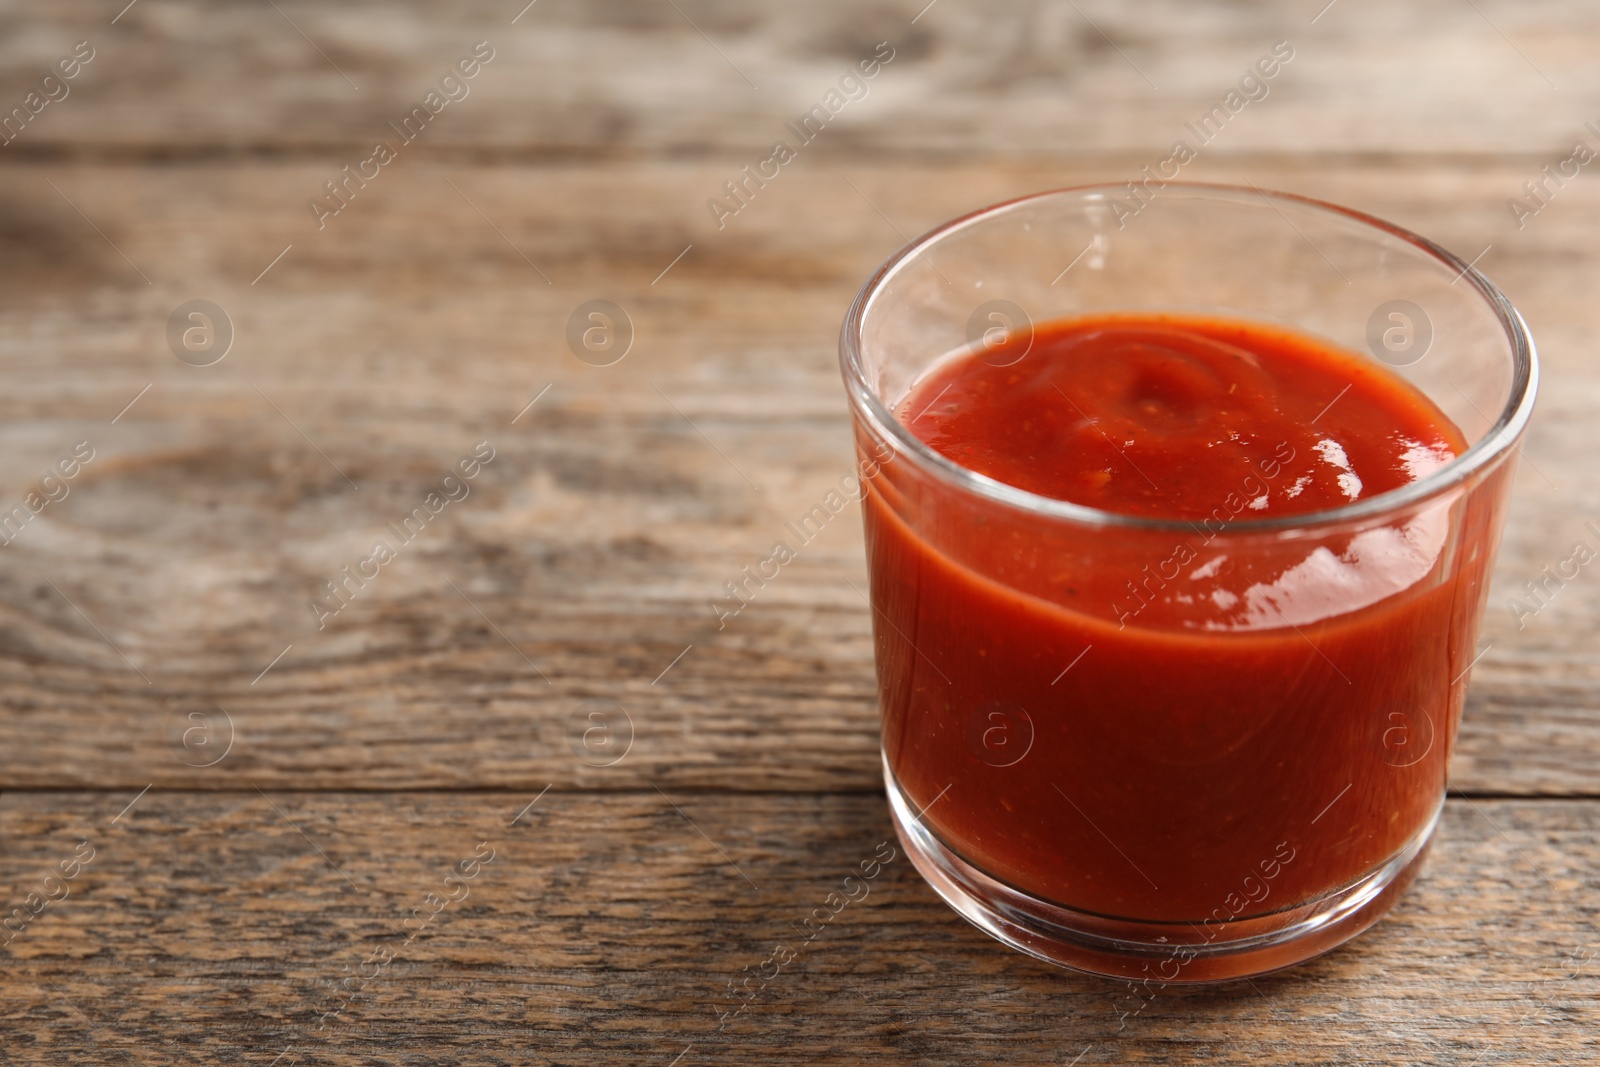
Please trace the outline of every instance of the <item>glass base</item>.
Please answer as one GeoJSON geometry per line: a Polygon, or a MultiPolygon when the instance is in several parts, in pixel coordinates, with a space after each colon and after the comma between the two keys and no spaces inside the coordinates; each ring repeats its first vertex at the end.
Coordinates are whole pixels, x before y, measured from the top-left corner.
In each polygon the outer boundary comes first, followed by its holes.
{"type": "Polygon", "coordinates": [[[1211,941],[1204,940],[1199,923],[1122,920],[1078,911],[1031,896],[986,874],[960,857],[925,826],[885,765],[885,778],[895,830],[915,866],[940,896],[967,920],[1002,943],[1047,962],[1084,973],[1170,985],[1215,982],[1251,977],[1298,964],[1328,951],[1366,930],[1382,917],[1409,886],[1422,864],[1443,803],[1423,828],[1393,857],[1355,882],[1317,900],[1265,916],[1229,921],[1211,941]]]}

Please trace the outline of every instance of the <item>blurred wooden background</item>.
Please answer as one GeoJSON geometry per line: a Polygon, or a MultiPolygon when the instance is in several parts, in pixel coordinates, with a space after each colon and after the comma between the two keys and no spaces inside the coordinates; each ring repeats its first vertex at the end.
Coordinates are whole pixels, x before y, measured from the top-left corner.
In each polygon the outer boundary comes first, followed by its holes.
{"type": "Polygon", "coordinates": [[[1600,180],[1584,166],[1520,225],[1506,203],[1584,144],[1600,152],[1600,9],[1572,0],[1193,4],[952,0],[784,5],[722,0],[430,4],[68,0],[0,6],[0,118],[19,108],[0,151],[0,508],[55,495],[0,548],[0,914],[25,909],[0,956],[0,1062],[199,1063],[1098,1063],[1503,1064],[1600,1062],[1596,999],[1600,573],[1585,568],[1530,618],[1506,606],[1600,521],[1596,273],[1600,180]],[[890,831],[882,795],[858,516],[845,514],[722,630],[709,603],[850,468],[834,339],[854,290],[902,241],[975,206],[1057,185],[1135,178],[1280,40],[1295,56],[1183,174],[1290,189],[1384,215],[1476,260],[1526,314],[1546,371],[1475,667],[1444,826],[1425,875],[1388,921],[1334,955],[1285,974],[1214,990],[1145,992],[1054,971],[993,944],[940,903],[901,858],[742,1010],[731,992],[890,831]],[[883,41],[894,56],[817,138],[719,229],[705,205],[883,41]],[[495,457],[321,627],[311,604],[428,496],[483,441],[495,457]],[[621,308],[632,344],[617,363],[579,359],[566,338],[575,309],[595,299],[621,308]],[[479,41],[491,56],[408,144],[393,129],[479,41]],[[220,307],[234,336],[218,362],[219,333],[178,359],[168,323],[191,300],[220,307]],[[308,204],[381,141],[397,150],[321,227],[308,204]],[[70,480],[43,478],[80,441],[94,454],[70,480]],[[468,881],[442,881],[484,841],[494,854],[468,881]],[[75,77],[41,82],[78,48],[75,77]]]}

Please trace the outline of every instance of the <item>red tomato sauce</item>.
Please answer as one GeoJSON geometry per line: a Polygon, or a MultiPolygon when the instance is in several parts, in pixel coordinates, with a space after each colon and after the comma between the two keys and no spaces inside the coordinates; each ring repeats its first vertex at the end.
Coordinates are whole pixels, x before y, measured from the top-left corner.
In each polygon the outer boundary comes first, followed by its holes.
{"type": "Polygon", "coordinates": [[[1051,324],[975,355],[949,361],[919,383],[897,412],[921,440],[964,467],[1037,494],[1123,514],[1170,519],[1201,519],[1232,494],[1246,495],[1240,520],[1335,508],[1403,485],[1451,460],[1465,447],[1459,433],[1429,400],[1385,368],[1286,331],[1240,322],[1117,318],[1051,324]]]}
{"type": "Polygon", "coordinates": [[[1307,336],[1267,325],[1194,316],[1129,314],[1059,321],[940,363],[910,389],[895,414],[924,443],[969,470],[1034,493],[1124,515],[1182,521],[1173,533],[1057,522],[983,501],[896,459],[869,481],[865,510],[886,759],[901,789],[944,843],[989,875],[1051,902],[1106,916],[1192,923],[1268,914],[1342,888],[1389,859],[1429,823],[1440,802],[1490,556],[1498,492],[1449,494],[1375,519],[1301,532],[1237,533],[1235,523],[1336,508],[1416,481],[1465,450],[1464,436],[1431,401],[1387,368],[1307,336]]]}

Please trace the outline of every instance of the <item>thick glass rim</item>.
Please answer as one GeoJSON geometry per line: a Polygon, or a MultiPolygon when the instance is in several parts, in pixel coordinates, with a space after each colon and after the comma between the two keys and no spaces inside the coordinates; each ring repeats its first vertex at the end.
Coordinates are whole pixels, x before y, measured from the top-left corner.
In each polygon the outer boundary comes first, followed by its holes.
{"type": "MultiPolygon", "coordinates": [[[[1532,415],[1538,378],[1537,353],[1525,321],[1503,293],[1476,268],[1435,243],[1393,223],[1359,211],[1298,194],[1223,183],[1167,182],[1162,192],[1237,201],[1282,201],[1358,222],[1418,248],[1472,286],[1489,306],[1505,331],[1514,371],[1507,401],[1493,425],[1462,454],[1415,482],[1345,506],[1300,514],[1230,522],[1223,535],[1310,528],[1368,518],[1412,505],[1456,486],[1501,457],[1520,436],[1532,415]]],[[[862,330],[866,315],[889,281],[905,266],[943,238],[1025,204],[1068,196],[1109,195],[1124,188],[1118,183],[1096,183],[1049,190],[997,203],[944,223],[906,244],[879,267],[857,294],[841,326],[840,363],[852,406],[905,456],[913,458],[945,482],[983,498],[1037,515],[1089,525],[1181,533],[1193,531],[1192,521],[1133,516],[1039,495],[972,471],[943,456],[911,433],[879,398],[865,375],[862,330]]]]}

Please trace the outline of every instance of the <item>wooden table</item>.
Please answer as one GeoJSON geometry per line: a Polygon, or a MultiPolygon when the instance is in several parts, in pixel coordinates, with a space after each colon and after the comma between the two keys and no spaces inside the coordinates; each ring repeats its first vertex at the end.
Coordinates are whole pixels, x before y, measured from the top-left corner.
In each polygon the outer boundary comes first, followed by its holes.
{"type": "Polygon", "coordinates": [[[1578,0],[1192,4],[642,2],[213,4],[176,0],[68,0],[0,8],[0,109],[52,92],[0,148],[0,503],[53,494],[0,551],[0,911],[26,910],[0,961],[0,1063],[965,1064],[1239,1063],[1467,1065],[1600,1062],[1596,1000],[1600,574],[1588,567],[1521,620],[1507,604],[1600,521],[1596,275],[1600,180],[1584,168],[1520,221],[1506,204],[1581,141],[1600,150],[1600,10],[1578,0]],[[858,284],[906,238],[969,208],[1040,188],[1137,176],[1281,39],[1295,57],[1185,170],[1185,177],[1294,189],[1394,218],[1476,261],[1523,308],[1542,346],[1546,385],[1519,475],[1437,846],[1419,883],[1381,926],[1321,961],[1251,983],[1133,998],[1126,986],[1061,973],[1004,949],[958,919],[900,858],[734,1018],[731,991],[891,831],[881,788],[862,548],[854,511],[834,522],[751,605],[720,628],[712,604],[851,464],[834,337],[858,284]],[[836,118],[719,228],[707,204],[882,41],[894,56],[836,118]],[[568,320],[592,299],[623,308],[633,337],[621,361],[575,358],[568,320]],[[83,40],[94,53],[70,81],[39,82],[83,40]],[[41,481],[81,441],[94,455],[67,480],[41,481]],[[178,311],[193,300],[222,309],[229,331],[178,311]],[[494,57],[439,87],[479,41],[494,57]],[[363,565],[382,538],[395,558],[363,565]]]}

